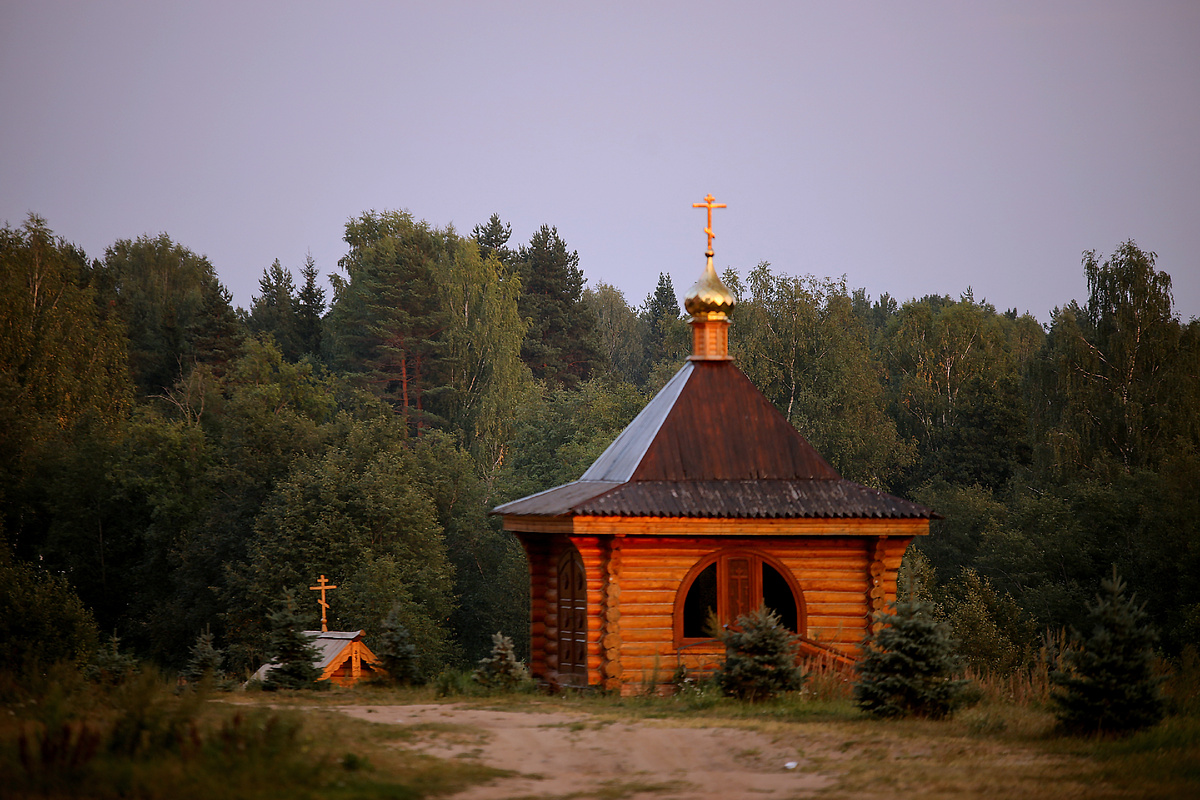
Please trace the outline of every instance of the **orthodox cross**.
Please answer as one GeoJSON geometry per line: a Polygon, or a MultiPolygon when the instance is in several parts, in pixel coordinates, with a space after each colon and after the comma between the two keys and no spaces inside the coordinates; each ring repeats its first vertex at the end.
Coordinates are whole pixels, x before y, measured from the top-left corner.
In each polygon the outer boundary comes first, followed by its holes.
{"type": "Polygon", "coordinates": [[[325,575],[321,574],[318,582],[319,586],[309,586],[310,590],[322,592],[319,603],[322,609],[322,632],[328,632],[326,615],[327,609],[331,607],[326,601],[326,591],[338,588],[336,585],[329,585],[325,575]]]}
{"type": "Polygon", "coordinates": [[[715,235],[712,230],[712,210],[715,208],[727,208],[726,204],[720,203],[714,203],[715,198],[710,193],[705,198],[705,203],[693,203],[693,208],[707,208],[707,225],[705,229],[708,239],[706,255],[713,256],[712,241],[715,235]]]}

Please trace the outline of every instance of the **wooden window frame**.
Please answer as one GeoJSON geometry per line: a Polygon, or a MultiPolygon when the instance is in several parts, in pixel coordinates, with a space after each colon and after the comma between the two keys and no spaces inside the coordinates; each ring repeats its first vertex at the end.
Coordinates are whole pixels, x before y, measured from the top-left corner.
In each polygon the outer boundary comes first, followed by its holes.
{"type": "Polygon", "coordinates": [[[724,549],[710,554],[696,562],[686,575],[677,593],[673,610],[673,629],[675,645],[679,647],[717,641],[709,637],[684,637],[684,613],[687,597],[696,578],[711,565],[716,564],[718,609],[717,614],[723,625],[731,623],[733,619],[727,619],[728,560],[747,557],[751,562],[751,596],[758,599],[759,604],[763,602],[762,579],[762,564],[769,565],[782,576],[791,592],[796,605],[797,635],[807,636],[807,613],[804,595],[791,570],[776,558],[759,550],[738,547],[724,549]]]}

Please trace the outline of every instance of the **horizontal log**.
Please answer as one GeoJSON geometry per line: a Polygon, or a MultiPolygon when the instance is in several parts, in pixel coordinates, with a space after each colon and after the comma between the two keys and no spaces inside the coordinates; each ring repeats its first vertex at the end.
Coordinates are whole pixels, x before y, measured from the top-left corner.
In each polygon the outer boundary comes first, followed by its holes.
{"type": "MultiPolygon", "coordinates": [[[[700,554],[723,550],[760,550],[798,557],[845,554],[865,555],[867,549],[860,540],[848,539],[824,540],[790,540],[754,538],[742,540],[700,539],[686,542],[688,546],[628,548],[623,552],[623,566],[639,563],[646,559],[661,561],[683,562],[700,554]]],[[[882,558],[890,557],[890,551],[884,551],[882,558]]]]}
{"type": "Polygon", "coordinates": [[[667,607],[666,609],[650,613],[643,611],[633,611],[623,608],[620,623],[621,629],[638,628],[642,629],[659,628],[672,628],[674,618],[671,607],[667,607]]]}
{"type": "MultiPolygon", "coordinates": [[[[815,536],[904,536],[927,535],[929,527],[929,519],[853,519],[833,518],[813,519],[743,518],[739,519],[594,516],[581,516],[573,517],[572,526],[575,533],[666,536],[731,535],[782,536],[794,535],[815,536]]],[[[505,517],[506,530],[512,524],[519,524],[511,514],[505,517]]]]}
{"type": "Polygon", "coordinates": [[[871,613],[868,604],[862,604],[828,604],[817,607],[810,606],[807,610],[806,618],[809,625],[824,624],[823,620],[855,620],[861,618],[865,619],[871,613]]]}
{"type": "Polygon", "coordinates": [[[626,589],[622,596],[622,610],[628,605],[655,604],[665,604],[673,606],[677,592],[673,590],[657,590],[635,591],[626,589]]]}
{"type": "Polygon", "coordinates": [[[866,591],[813,591],[804,593],[804,598],[807,606],[810,610],[823,604],[832,603],[848,603],[857,602],[866,603],[866,591]]]}

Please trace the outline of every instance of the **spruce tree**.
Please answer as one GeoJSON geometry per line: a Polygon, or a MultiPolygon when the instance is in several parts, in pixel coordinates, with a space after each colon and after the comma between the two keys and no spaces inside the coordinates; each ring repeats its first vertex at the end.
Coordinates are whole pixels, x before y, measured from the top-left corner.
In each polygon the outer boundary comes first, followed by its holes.
{"type": "Polygon", "coordinates": [[[322,351],[322,320],[326,311],[326,298],[325,289],[316,284],[319,274],[313,258],[310,253],[300,271],[303,282],[297,297],[297,305],[296,331],[301,354],[319,357],[322,351]]]}
{"type": "Polygon", "coordinates": [[[401,606],[397,602],[392,607],[383,624],[378,653],[381,663],[391,681],[402,684],[418,684],[423,682],[418,662],[417,648],[412,644],[410,633],[401,620],[401,606]]]}
{"type": "Polygon", "coordinates": [[[523,284],[518,311],[531,323],[522,347],[521,357],[536,378],[567,388],[574,388],[590,377],[603,360],[597,339],[595,314],[583,300],[585,279],[579,265],[579,257],[577,251],[569,251],[555,228],[543,225],[517,255],[517,266],[523,284]]]}
{"type": "Polygon", "coordinates": [[[854,688],[854,698],[859,708],[877,717],[918,716],[940,718],[950,713],[958,702],[966,681],[952,677],[958,666],[954,657],[954,644],[947,624],[936,620],[929,604],[914,599],[898,601],[890,605],[891,614],[875,614],[877,629],[868,634],[863,644],[863,656],[854,667],[859,676],[854,688]]]}
{"type": "Polygon", "coordinates": [[[291,272],[283,268],[277,258],[259,279],[260,294],[253,299],[247,324],[252,332],[270,334],[288,361],[296,361],[301,353],[298,328],[299,301],[291,272]]]}
{"type": "Polygon", "coordinates": [[[286,689],[311,689],[320,688],[315,684],[320,674],[315,665],[319,653],[303,630],[304,621],[296,606],[294,594],[291,590],[286,590],[269,617],[270,633],[270,659],[275,666],[269,671],[263,685],[267,690],[286,689]]]}
{"type": "Polygon", "coordinates": [[[1092,631],[1086,636],[1072,629],[1071,646],[1063,655],[1066,668],[1052,673],[1051,681],[1057,687],[1052,696],[1056,714],[1062,727],[1071,733],[1092,734],[1108,732],[1126,733],[1153,725],[1163,717],[1164,705],[1160,691],[1161,677],[1154,675],[1153,666],[1156,634],[1147,624],[1144,606],[1135,603],[1136,595],[1125,596],[1126,584],[1119,578],[1114,564],[1112,577],[1102,580],[1101,591],[1087,609],[1092,631]]]}
{"type": "Polygon", "coordinates": [[[796,665],[798,637],[783,626],[777,614],[763,605],[756,610],[738,617],[735,625],[722,631],[719,637],[725,647],[726,657],[715,677],[724,694],[753,702],[768,699],[779,693],[800,688],[805,678],[803,671],[796,665]]]}
{"type": "Polygon", "coordinates": [[[222,675],[221,669],[224,657],[223,652],[214,646],[214,636],[210,628],[206,627],[205,631],[198,636],[190,652],[191,657],[184,672],[183,677],[191,682],[197,682],[208,676],[213,679],[222,675]]]}
{"type": "Polygon", "coordinates": [[[490,657],[481,659],[472,677],[478,683],[488,688],[511,690],[529,680],[528,670],[523,663],[516,658],[514,646],[511,639],[498,632],[493,635],[493,646],[490,657]]]}
{"type": "Polygon", "coordinates": [[[498,214],[492,214],[486,225],[476,225],[472,231],[472,237],[479,247],[483,256],[494,255],[507,267],[512,267],[516,253],[507,246],[512,233],[511,224],[503,223],[498,214]]]}

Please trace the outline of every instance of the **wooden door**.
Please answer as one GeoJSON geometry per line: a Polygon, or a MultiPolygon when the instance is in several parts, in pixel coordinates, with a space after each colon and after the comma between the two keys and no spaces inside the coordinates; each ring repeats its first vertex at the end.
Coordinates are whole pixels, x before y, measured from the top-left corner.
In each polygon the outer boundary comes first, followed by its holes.
{"type": "Polygon", "coordinates": [[[587,590],[584,569],[578,552],[573,550],[563,555],[559,562],[558,579],[559,625],[558,629],[559,681],[568,685],[587,685],[587,590]]]}

